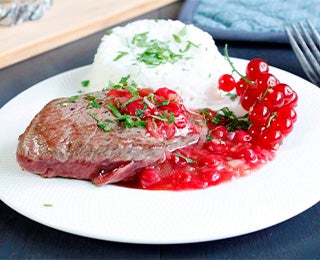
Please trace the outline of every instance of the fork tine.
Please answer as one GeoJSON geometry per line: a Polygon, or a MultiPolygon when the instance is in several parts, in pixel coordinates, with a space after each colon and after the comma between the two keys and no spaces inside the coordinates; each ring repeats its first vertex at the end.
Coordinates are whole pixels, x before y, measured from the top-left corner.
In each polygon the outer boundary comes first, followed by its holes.
{"type": "Polygon", "coordinates": [[[301,21],[299,24],[304,35],[304,37],[312,51],[313,56],[315,56],[315,60],[313,60],[313,58],[314,57],[310,58],[314,62],[314,66],[320,77],[320,67],[319,63],[320,59],[320,52],[317,47],[315,43],[316,40],[320,46],[320,37],[318,33],[317,33],[315,29],[309,21],[307,21],[307,23],[313,34],[314,38],[313,40],[311,36],[307,31],[307,30],[301,21]]]}
{"type": "Polygon", "coordinates": [[[320,47],[320,35],[315,28],[308,19],[307,21],[308,25],[313,34],[314,38],[316,41],[318,46],[320,47]]]}
{"type": "MultiPolygon", "coordinates": [[[[315,84],[318,84],[320,81],[319,77],[315,74],[314,70],[309,63],[300,47],[299,46],[297,42],[299,40],[299,44],[306,45],[304,41],[303,40],[301,35],[295,26],[293,24],[293,29],[297,37],[297,41],[295,39],[289,28],[286,25],[285,28],[286,32],[293,50],[304,71],[309,79],[315,84]]],[[[307,46],[304,47],[306,47],[308,50],[307,46]]]]}
{"type": "MultiPolygon", "coordinates": [[[[317,73],[318,72],[320,73],[320,67],[317,60],[316,59],[310,50],[310,49],[306,43],[306,42],[299,31],[295,25],[292,26],[292,27],[297,37],[297,40],[301,47],[303,51],[309,60],[311,64],[310,68],[311,66],[315,67],[315,70],[313,70],[313,74],[315,74],[314,76],[316,77],[319,82],[320,78],[316,76],[317,74],[320,75],[320,74],[317,73]]],[[[304,27],[302,23],[300,23],[300,26],[303,33],[305,37],[306,38],[311,42],[314,44],[313,41],[304,27]]]]}
{"type": "Polygon", "coordinates": [[[310,80],[316,85],[320,84],[320,67],[319,63],[316,59],[320,60],[320,53],[317,47],[314,42],[313,37],[319,46],[320,37],[316,30],[308,20],[307,22],[309,27],[313,34],[312,38],[302,22],[299,23],[301,29],[302,35],[299,31],[295,25],[292,25],[292,29],[296,37],[295,38],[286,25],[285,29],[287,34],[293,50],[297,57],[304,71],[310,80]]]}

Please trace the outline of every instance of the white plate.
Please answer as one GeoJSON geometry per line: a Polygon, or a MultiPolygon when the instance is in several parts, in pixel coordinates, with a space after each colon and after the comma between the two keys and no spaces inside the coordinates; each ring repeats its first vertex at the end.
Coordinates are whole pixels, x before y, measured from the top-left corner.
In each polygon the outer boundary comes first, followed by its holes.
{"type": "MultiPolygon", "coordinates": [[[[80,78],[89,67],[83,67],[59,75],[39,83],[15,97],[0,110],[0,197],[3,202],[21,214],[42,224],[67,232],[88,237],[112,241],[153,244],[166,244],[208,241],[236,236],[259,230],[271,226],[295,216],[317,203],[320,198],[319,150],[320,144],[320,122],[318,114],[320,110],[320,91],[317,87],[298,77],[279,69],[271,68],[271,72],[277,76],[280,80],[289,84],[296,90],[299,96],[299,103],[297,108],[298,120],[293,131],[285,141],[274,160],[250,176],[203,190],[174,192],[170,191],[144,191],[109,185],[99,188],[86,181],[60,179],[62,178],[45,179],[33,174],[21,171],[15,159],[15,153],[18,135],[22,133],[32,118],[47,102],[56,97],[74,95],[80,88],[80,78]],[[43,204],[51,204],[50,208],[43,204]]],[[[244,69],[247,61],[234,58],[235,66],[244,69]]]]}

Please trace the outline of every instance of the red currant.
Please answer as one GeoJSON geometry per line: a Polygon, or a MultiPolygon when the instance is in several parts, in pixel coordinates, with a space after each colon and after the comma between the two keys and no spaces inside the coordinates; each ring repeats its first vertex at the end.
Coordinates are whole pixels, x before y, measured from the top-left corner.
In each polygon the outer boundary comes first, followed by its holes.
{"type": "Polygon", "coordinates": [[[268,73],[264,73],[264,74],[259,75],[257,79],[256,80],[256,86],[260,93],[264,93],[267,89],[267,88],[276,86],[279,82],[277,78],[272,74],[268,73]]]}
{"type": "Polygon", "coordinates": [[[294,94],[293,92],[294,92],[291,87],[286,84],[282,83],[280,83],[278,84],[273,88],[283,93],[284,97],[284,105],[288,104],[291,100],[294,94]]]}
{"type": "Polygon", "coordinates": [[[260,96],[260,94],[256,88],[248,88],[243,94],[240,98],[240,103],[241,105],[245,110],[249,111],[252,106],[259,100],[260,96]]]}
{"type": "Polygon", "coordinates": [[[269,88],[267,93],[266,94],[263,98],[262,103],[268,107],[271,111],[275,111],[284,105],[284,96],[283,92],[278,91],[273,88],[269,88]]]}
{"type": "Polygon", "coordinates": [[[220,89],[226,92],[228,92],[232,90],[236,87],[236,82],[233,76],[229,74],[223,74],[218,80],[218,84],[220,89]]]}
{"type": "Polygon", "coordinates": [[[264,148],[274,150],[278,149],[282,142],[283,138],[281,131],[273,129],[274,128],[269,127],[262,131],[260,135],[258,136],[257,140],[257,144],[264,148]]]}
{"type": "Polygon", "coordinates": [[[265,105],[261,103],[256,103],[252,108],[252,109],[249,113],[249,119],[253,125],[266,125],[271,114],[271,113],[268,107],[265,105]]]}
{"type": "Polygon", "coordinates": [[[247,131],[241,130],[236,130],[234,136],[233,135],[233,140],[239,143],[246,143],[251,141],[252,140],[252,136],[247,131]]]}
{"type": "Polygon", "coordinates": [[[244,93],[247,88],[247,82],[244,80],[246,79],[240,78],[236,84],[236,93],[239,97],[240,96],[244,93]]]}
{"type": "Polygon", "coordinates": [[[293,108],[297,106],[298,98],[298,96],[296,92],[293,92],[291,98],[287,104],[289,106],[293,108]]]}
{"type": "Polygon", "coordinates": [[[251,81],[255,81],[261,74],[266,73],[269,71],[269,67],[266,61],[263,60],[258,58],[256,58],[251,60],[250,60],[248,64],[247,63],[246,72],[247,78],[251,81]]]}
{"type": "Polygon", "coordinates": [[[251,138],[256,139],[261,133],[265,128],[264,126],[249,125],[251,126],[248,129],[248,133],[253,137],[251,138]]]}
{"type": "Polygon", "coordinates": [[[289,106],[284,106],[280,108],[277,112],[278,117],[281,118],[286,118],[290,119],[293,123],[295,123],[297,119],[297,114],[294,108],[293,108],[289,106]]]}
{"type": "Polygon", "coordinates": [[[272,121],[271,126],[272,127],[280,131],[283,135],[284,136],[286,136],[292,131],[293,127],[293,123],[291,119],[287,118],[279,117],[277,117],[272,121]]]}

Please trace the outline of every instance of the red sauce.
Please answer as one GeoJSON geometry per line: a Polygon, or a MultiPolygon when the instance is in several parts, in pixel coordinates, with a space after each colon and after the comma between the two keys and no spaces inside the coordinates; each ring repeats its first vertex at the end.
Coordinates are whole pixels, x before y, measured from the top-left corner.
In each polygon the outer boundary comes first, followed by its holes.
{"type": "Polygon", "coordinates": [[[265,163],[273,159],[274,155],[274,151],[263,149],[256,145],[252,144],[250,135],[245,130],[237,130],[233,132],[228,132],[224,126],[212,126],[211,130],[213,134],[212,139],[201,144],[199,143],[167,154],[165,161],[155,166],[144,169],[138,174],[136,179],[126,183],[121,183],[120,185],[133,188],[155,190],[176,190],[201,189],[228,181],[247,175],[252,171],[257,169],[265,163]]]}

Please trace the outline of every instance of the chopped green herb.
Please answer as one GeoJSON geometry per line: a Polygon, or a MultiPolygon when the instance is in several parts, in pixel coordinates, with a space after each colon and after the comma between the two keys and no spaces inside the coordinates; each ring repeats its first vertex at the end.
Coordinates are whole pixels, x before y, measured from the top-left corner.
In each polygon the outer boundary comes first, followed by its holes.
{"type": "Polygon", "coordinates": [[[106,132],[110,132],[112,129],[113,128],[105,124],[102,120],[98,118],[96,114],[89,112],[88,111],[88,115],[89,115],[97,122],[97,126],[106,132]]]}
{"type": "Polygon", "coordinates": [[[179,36],[185,36],[187,32],[187,29],[185,24],[184,26],[178,33],[179,36]]]}
{"type": "Polygon", "coordinates": [[[144,109],[137,109],[135,112],[135,114],[141,118],[143,117],[146,111],[147,107],[146,103],[143,108],[144,109]]]}
{"type": "Polygon", "coordinates": [[[206,122],[210,121],[211,122],[218,125],[225,125],[227,130],[230,131],[234,131],[237,129],[241,129],[246,130],[251,124],[251,123],[248,118],[248,114],[244,115],[245,116],[238,117],[227,107],[225,107],[217,111],[215,115],[213,115],[209,113],[209,109],[201,109],[198,113],[202,114],[206,122]]]}
{"type": "Polygon", "coordinates": [[[147,36],[149,32],[145,32],[143,33],[142,33],[134,35],[133,39],[132,39],[131,43],[137,46],[138,47],[146,47],[147,41],[148,36],[147,36]]]}
{"type": "Polygon", "coordinates": [[[206,141],[211,141],[213,138],[212,134],[212,130],[210,130],[207,132],[206,141]]]}
{"type": "Polygon", "coordinates": [[[68,99],[64,101],[59,102],[58,105],[66,105],[68,103],[73,103],[78,99],[81,97],[78,95],[77,96],[73,96],[68,99]]]}
{"type": "Polygon", "coordinates": [[[137,59],[138,61],[147,64],[145,65],[157,66],[168,62],[170,63],[174,63],[183,57],[181,56],[183,55],[174,53],[169,47],[167,43],[157,40],[152,40],[144,52],[138,54],[137,59]]]}
{"type": "Polygon", "coordinates": [[[155,106],[148,98],[146,95],[143,99],[144,103],[151,109],[153,109],[155,106]]]}
{"type": "Polygon", "coordinates": [[[128,82],[129,77],[130,79],[130,75],[128,75],[126,76],[121,78],[119,82],[119,84],[127,84],[128,82]]]}
{"type": "Polygon", "coordinates": [[[158,108],[162,106],[168,105],[170,102],[170,100],[165,100],[161,102],[156,104],[157,109],[158,108]]]}
{"type": "Polygon", "coordinates": [[[88,80],[83,80],[81,83],[82,86],[84,87],[88,87],[90,85],[90,81],[88,80]]]}
{"type": "Polygon", "coordinates": [[[100,108],[101,107],[100,103],[96,100],[92,100],[89,105],[88,108],[100,108]]]}
{"type": "Polygon", "coordinates": [[[126,55],[130,54],[129,53],[125,51],[118,51],[119,54],[112,60],[115,61],[116,61],[120,59],[126,55]]]}
{"type": "Polygon", "coordinates": [[[118,118],[120,118],[122,115],[118,109],[112,104],[109,102],[108,101],[107,106],[115,117],[118,118]]]}
{"type": "Polygon", "coordinates": [[[185,156],[182,154],[178,152],[174,153],[174,156],[175,154],[178,158],[179,157],[183,159],[188,163],[196,163],[196,161],[190,158],[185,156]]]}
{"type": "Polygon", "coordinates": [[[141,98],[137,96],[135,96],[131,98],[126,101],[127,102],[122,103],[121,108],[125,108],[127,106],[131,103],[141,98]]]}
{"type": "Polygon", "coordinates": [[[159,120],[164,122],[173,123],[175,122],[175,118],[173,112],[170,112],[169,115],[169,119],[168,116],[168,112],[166,109],[163,114],[158,116],[154,115],[151,115],[152,118],[159,120]]]}
{"type": "Polygon", "coordinates": [[[88,94],[87,96],[86,94],[86,99],[90,101],[87,107],[88,108],[99,108],[101,107],[100,103],[97,98],[98,97],[93,96],[88,94]]]}
{"type": "Polygon", "coordinates": [[[44,207],[52,207],[54,205],[47,203],[43,204],[44,207]]]}
{"type": "Polygon", "coordinates": [[[111,35],[113,32],[113,30],[111,29],[106,31],[106,35],[111,35]]]}
{"type": "Polygon", "coordinates": [[[197,45],[190,41],[187,41],[187,43],[185,49],[180,49],[178,50],[182,53],[186,53],[185,52],[189,51],[192,46],[197,48],[200,46],[198,45],[197,45]]]}
{"type": "Polygon", "coordinates": [[[87,96],[86,94],[86,99],[88,100],[92,100],[90,101],[95,100],[98,98],[94,96],[93,96],[89,94],[87,96]]]}
{"type": "Polygon", "coordinates": [[[139,95],[139,93],[138,93],[136,84],[131,83],[130,85],[125,85],[124,88],[129,91],[132,95],[138,97],[139,95]]]}
{"type": "Polygon", "coordinates": [[[181,43],[182,42],[180,36],[179,35],[173,34],[173,35],[174,40],[178,43],[181,43]]]}
{"type": "Polygon", "coordinates": [[[225,95],[228,97],[233,101],[235,101],[237,97],[237,94],[235,93],[231,93],[229,92],[225,95]]]}

